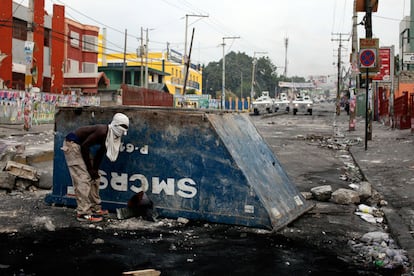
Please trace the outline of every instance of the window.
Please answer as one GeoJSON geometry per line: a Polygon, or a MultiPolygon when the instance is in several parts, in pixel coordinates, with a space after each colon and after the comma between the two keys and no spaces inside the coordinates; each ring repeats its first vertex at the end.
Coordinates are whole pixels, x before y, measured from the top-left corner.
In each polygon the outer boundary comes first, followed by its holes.
{"type": "Polygon", "coordinates": [[[95,36],[87,35],[83,35],[82,39],[83,41],[82,46],[82,50],[84,51],[97,52],[98,44],[98,38],[95,36]]]}
{"type": "Polygon", "coordinates": [[[93,63],[85,62],[82,64],[83,68],[83,72],[88,73],[96,73],[97,71],[97,65],[93,63]]]}
{"type": "Polygon", "coordinates": [[[71,59],[68,59],[68,72],[71,73],[79,73],[79,61],[71,59]]]}
{"type": "Polygon", "coordinates": [[[44,46],[46,47],[50,47],[51,34],[51,30],[49,29],[44,28],[44,46]]]}
{"type": "Polygon", "coordinates": [[[21,40],[27,40],[27,22],[19,19],[13,18],[13,29],[12,34],[13,38],[21,40]]]}
{"type": "Polygon", "coordinates": [[[72,31],[70,33],[70,42],[71,46],[76,47],[80,48],[79,47],[79,43],[80,45],[79,38],[79,33],[72,31]]]}

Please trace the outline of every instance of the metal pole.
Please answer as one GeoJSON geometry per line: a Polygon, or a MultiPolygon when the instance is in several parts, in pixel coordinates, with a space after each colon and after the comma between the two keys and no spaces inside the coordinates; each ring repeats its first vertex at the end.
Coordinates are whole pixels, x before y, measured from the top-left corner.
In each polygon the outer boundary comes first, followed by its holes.
{"type": "Polygon", "coordinates": [[[146,38],[145,53],[146,57],[145,68],[145,88],[148,89],[148,41],[149,43],[148,34],[148,27],[146,30],[146,38]]]}
{"type": "Polygon", "coordinates": [[[244,98],[243,97],[243,72],[240,72],[240,78],[241,76],[240,85],[240,96],[241,94],[240,99],[244,98]]]}
{"type": "Polygon", "coordinates": [[[252,63],[252,78],[251,87],[251,91],[250,95],[251,101],[252,103],[254,96],[254,90],[255,74],[256,59],[254,56],[252,63]]]}
{"type": "Polygon", "coordinates": [[[251,102],[253,101],[254,95],[254,91],[255,75],[256,65],[257,63],[256,54],[267,54],[267,52],[254,52],[254,54],[252,64],[252,75],[251,92],[251,102]]]}
{"type": "MultiPolygon", "coordinates": [[[[372,4],[371,0],[365,0],[365,4],[366,14],[365,22],[366,38],[372,38],[372,4]]],[[[368,68],[367,71],[367,76],[366,74],[367,80],[367,102],[366,109],[367,118],[368,122],[366,126],[366,139],[368,140],[372,140],[372,128],[371,111],[368,106],[368,85],[369,81],[368,76],[368,68]]]]}
{"type": "Polygon", "coordinates": [[[103,28],[102,45],[102,66],[107,66],[107,58],[106,60],[107,54],[107,32],[106,28],[103,28]]]}
{"type": "Polygon", "coordinates": [[[390,69],[391,85],[390,92],[389,107],[389,111],[392,122],[391,127],[394,128],[394,119],[393,121],[394,113],[394,80],[394,73],[395,69],[394,62],[394,46],[391,46],[391,51],[390,58],[391,56],[390,69]]]}
{"type": "Polygon", "coordinates": [[[285,62],[284,66],[285,64],[284,73],[284,77],[287,78],[287,59],[288,43],[288,39],[286,36],[285,41],[285,62]]]}
{"type": "MultiPolygon", "coordinates": [[[[184,64],[186,63],[187,53],[187,40],[188,24],[188,16],[190,16],[186,14],[185,33],[185,37],[184,52],[184,64]]],[[[184,92],[185,94],[185,91],[184,92]]]]}
{"type": "Polygon", "coordinates": [[[365,150],[367,150],[368,132],[368,121],[369,123],[368,114],[368,105],[369,87],[369,68],[366,68],[366,98],[365,105],[366,103],[365,122],[365,150]]]}
{"type": "MultiPolygon", "coordinates": [[[[184,50],[184,54],[182,64],[183,65],[182,72],[183,76],[185,77],[186,72],[186,68],[185,64],[187,63],[189,58],[187,56],[187,42],[188,24],[188,17],[192,16],[193,17],[210,17],[207,15],[200,15],[190,14],[186,14],[185,17],[186,17],[185,24],[185,35],[184,50]]],[[[185,94],[184,85],[182,94],[185,94]]]]}
{"type": "Polygon", "coordinates": [[[222,71],[222,110],[225,110],[225,42],[224,44],[225,39],[223,36],[223,41],[222,45],[223,47],[222,52],[223,50],[222,71]]]}
{"type": "Polygon", "coordinates": [[[337,89],[336,108],[336,115],[340,116],[340,91],[341,73],[341,69],[340,71],[341,65],[341,46],[342,48],[341,41],[342,41],[341,38],[342,35],[340,33],[338,52],[337,71],[338,76],[337,77],[337,89]]]}
{"type": "Polygon", "coordinates": [[[193,40],[194,36],[194,32],[195,30],[193,27],[191,40],[189,53],[188,58],[186,61],[185,68],[186,68],[185,75],[183,90],[183,94],[186,95],[186,89],[188,77],[188,73],[190,65],[190,61],[192,49],[193,40]]]}
{"type": "Polygon", "coordinates": [[[225,110],[225,39],[237,39],[241,37],[224,37],[222,38],[223,42],[222,44],[223,48],[223,56],[222,73],[222,109],[225,110]]]}
{"type": "Polygon", "coordinates": [[[124,47],[123,60],[123,69],[122,73],[123,71],[122,78],[122,84],[125,84],[126,72],[126,55],[127,39],[127,29],[125,29],[124,47]]]}
{"type": "Polygon", "coordinates": [[[143,87],[144,85],[144,78],[143,61],[143,54],[144,49],[143,38],[143,27],[141,27],[141,38],[140,55],[141,60],[140,75],[140,86],[143,87]]]}

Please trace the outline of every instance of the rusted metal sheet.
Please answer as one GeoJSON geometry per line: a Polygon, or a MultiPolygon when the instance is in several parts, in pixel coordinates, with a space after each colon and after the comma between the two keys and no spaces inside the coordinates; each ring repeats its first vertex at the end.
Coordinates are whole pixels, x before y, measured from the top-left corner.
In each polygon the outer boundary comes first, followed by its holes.
{"type": "Polygon", "coordinates": [[[398,129],[409,129],[411,125],[411,122],[408,105],[409,107],[408,96],[408,92],[403,92],[403,95],[394,99],[394,117],[395,127],[398,129]]]}
{"type": "Polygon", "coordinates": [[[115,112],[123,112],[131,119],[128,134],[123,141],[123,146],[118,159],[114,164],[104,159],[101,169],[101,188],[100,192],[104,207],[111,210],[125,206],[128,200],[136,193],[144,191],[153,202],[159,214],[164,217],[174,218],[183,217],[190,219],[278,230],[305,212],[311,207],[292,183],[269,147],[251,122],[247,114],[210,112],[195,110],[184,110],[165,108],[126,107],[106,108],[89,107],[83,109],[63,108],[56,114],[56,124],[53,192],[45,198],[47,202],[68,205],[74,205],[73,189],[62,151],[60,149],[66,134],[78,126],[97,123],[109,123],[115,112]]]}
{"type": "Polygon", "coordinates": [[[169,93],[156,90],[147,89],[139,87],[135,87],[126,85],[122,85],[122,101],[123,105],[129,105],[150,106],[154,106],[173,107],[173,95],[169,93]]]}

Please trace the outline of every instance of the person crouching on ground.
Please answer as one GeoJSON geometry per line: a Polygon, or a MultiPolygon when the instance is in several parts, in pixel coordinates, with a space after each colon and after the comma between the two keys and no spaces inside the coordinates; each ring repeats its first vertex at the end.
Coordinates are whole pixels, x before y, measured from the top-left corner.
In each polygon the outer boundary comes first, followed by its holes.
{"type": "Polygon", "coordinates": [[[108,210],[101,209],[101,200],[99,194],[100,176],[98,170],[105,154],[111,162],[115,162],[118,156],[121,144],[121,136],[126,135],[129,125],[129,119],[124,113],[116,113],[113,117],[112,121],[109,125],[101,124],[85,126],[80,127],[67,135],[64,141],[62,149],[64,153],[66,161],[72,181],[75,193],[77,206],[77,221],[102,222],[102,216],[108,214],[108,210]],[[91,157],[90,148],[97,145],[99,146],[96,152],[95,156],[91,157]]]}

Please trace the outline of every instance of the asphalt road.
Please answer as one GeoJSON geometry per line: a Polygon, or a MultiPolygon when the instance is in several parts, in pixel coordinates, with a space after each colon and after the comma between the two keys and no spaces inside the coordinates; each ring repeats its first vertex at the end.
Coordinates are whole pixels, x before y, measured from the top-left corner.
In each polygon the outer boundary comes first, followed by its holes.
{"type": "MultiPolygon", "coordinates": [[[[180,223],[174,220],[161,219],[156,222],[148,222],[138,218],[118,221],[113,213],[102,223],[92,225],[75,221],[74,209],[56,206],[49,206],[44,203],[45,190],[31,191],[14,191],[10,193],[0,193],[1,210],[0,215],[0,275],[119,275],[124,271],[152,268],[160,271],[162,275],[383,275],[395,273],[368,263],[352,250],[347,242],[359,239],[365,233],[378,230],[383,231],[386,225],[367,223],[354,214],[355,205],[338,205],[328,202],[315,202],[315,207],[276,234],[263,230],[227,225],[221,225],[199,222],[180,223]]],[[[252,120],[272,149],[294,184],[303,192],[320,185],[332,185],[333,189],[348,187],[350,183],[341,177],[344,173],[344,162],[349,162],[348,151],[339,149],[332,149],[326,141],[335,134],[333,106],[328,105],[315,108],[312,115],[273,114],[269,116],[251,116],[252,120]]]]}

